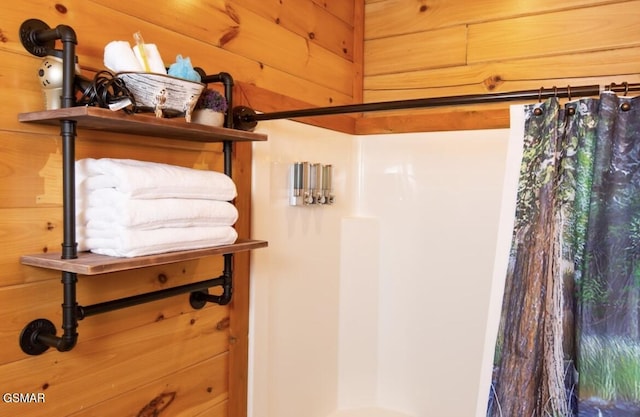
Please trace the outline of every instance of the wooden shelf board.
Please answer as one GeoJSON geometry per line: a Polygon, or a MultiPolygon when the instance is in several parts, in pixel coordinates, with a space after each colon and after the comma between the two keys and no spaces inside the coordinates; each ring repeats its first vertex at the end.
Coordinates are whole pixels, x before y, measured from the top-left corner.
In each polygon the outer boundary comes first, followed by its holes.
{"type": "Polygon", "coordinates": [[[267,247],[269,242],[260,240],[240,240],[233,244],[193,250],[172,252],[129,258],[122,258],[99,255],[88,252],[80,252],[77,259],[61,259],[61,253],[50,253],[21,256],[21,263],[25,265],[75,273],[83,275],[94,275],[140,268],[197,259],[204,257],[234,253],[267,247]]]}
{"type": "Polygon", "coordinates": [[[75,107],[24,113],[17,114],[20,122],[54,125],[59,125],[61,120],[73,120],[77,122],[79,128],[102,131],[175,139],[186,141],[207,142],[236,141],[267,141],[267,135],[239,130],[207,126],[195,123],[187,123],[184,118],[157,118],[152,114],[139,113],[135,114],[128,114],[122,111],[114,111],[96,107],[81,106],[75,107]]]}

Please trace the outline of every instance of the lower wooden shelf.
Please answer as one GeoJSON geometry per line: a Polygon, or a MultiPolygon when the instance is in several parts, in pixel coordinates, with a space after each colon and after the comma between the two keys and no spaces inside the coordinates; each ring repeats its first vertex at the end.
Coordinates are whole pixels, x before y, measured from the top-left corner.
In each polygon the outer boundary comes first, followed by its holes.
{"type": "Polygon", "coordinates": [[[85,275],[96,275],[114,272],[197,259],[209,256],[229,254],[261,248],[268,246],[268,242],[260,240],[239,240],[233,244],[193,250],[172,252],[131,258],[122,258],[99,255],[88,252],[80,252],[77,259],[61,259],[61,253],[51,253],[28,255],[21,256],[21,264],[49,269],[70,272],[85,275]]]}

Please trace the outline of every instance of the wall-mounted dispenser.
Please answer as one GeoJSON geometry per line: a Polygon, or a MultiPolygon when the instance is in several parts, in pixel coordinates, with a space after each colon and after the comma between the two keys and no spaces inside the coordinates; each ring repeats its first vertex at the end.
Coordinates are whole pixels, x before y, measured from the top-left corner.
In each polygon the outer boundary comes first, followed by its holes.
{"type": "Polygon", "coordinates": [[[311,205],[322,205],[333,204],[334,200],[334,196],[332,190],[332,165],[326,165],[318,163],[300,162],[296,162],[291,166],[290,197],[290,205],[294,206],[311,205]]]}

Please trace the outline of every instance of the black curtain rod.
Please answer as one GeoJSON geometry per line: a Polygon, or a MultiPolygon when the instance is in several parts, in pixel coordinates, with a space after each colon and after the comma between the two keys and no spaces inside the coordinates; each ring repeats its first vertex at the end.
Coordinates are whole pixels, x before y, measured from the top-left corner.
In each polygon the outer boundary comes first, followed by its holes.
{"type": "MultiPolygon", "coordinates": [[[[510,92],[427,98],[357,104],[323,107],[265,113],[258,114],[245,107],[234,108],[236,127],[245,130],[252,130],[258,121],[341,114],[421,108],[428,108],[444,106],[467,105],[509,101],[540,100],[554,97],[563,98],[581,97],[599,95],[604,89],[599,85],[552,87],[551,89],[527,90],[510,92]]],[[[640,84],[632,84],[624,83],[607,85],[604,90],[622,93],[634,91],[640,91],[640,84]]]]}

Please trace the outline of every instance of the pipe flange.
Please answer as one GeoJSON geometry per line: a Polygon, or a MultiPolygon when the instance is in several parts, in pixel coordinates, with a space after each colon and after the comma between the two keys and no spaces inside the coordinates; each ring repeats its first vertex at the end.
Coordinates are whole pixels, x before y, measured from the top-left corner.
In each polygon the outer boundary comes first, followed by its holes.
{"type": "Polygon", "coordinates": [[[247,131],[253,131],[257,125],[255,118],[256,113],[253,109],[243,106],[237,106],[233,108],[233,119],[234,123],[233,125],[235,129],[247,131]]]}
{"type": "Polygon", "coordinates": [[[43,57],[49,54],[55,47],[55,40],[48,41],[43,44],[38,42],[36,39],[35,34],[42,31],[46,31],[51,29],[46,23],[38,19],[28,19],[21,24],[19,31],[20,39],[23,46],[27,51],[36,56],[43,57]]]}
{"type": "Polygon", "coordinates": [[[38,337],[39,334],[47,334],[56,336],[56,327],[52,322],[46,319],[36,319],[25,326],[20,335],[20,346],[23,351],[24,352],[29,355],[40,355],[50,348],[48,346],[39,342],[38,337]]]}
{"type": "Polygon", "coordinates": [[[189,301],[192,308],[198,310],[203,308],[207,303],[207,297],[209,294],[208,289],[203,289],[203,290],[191,292],[190,294],[189,301]]]}

